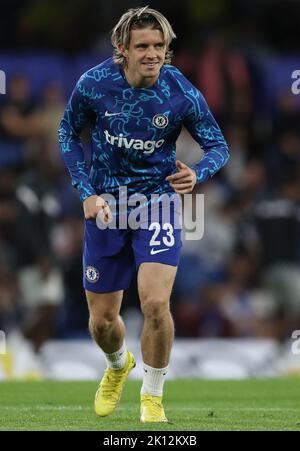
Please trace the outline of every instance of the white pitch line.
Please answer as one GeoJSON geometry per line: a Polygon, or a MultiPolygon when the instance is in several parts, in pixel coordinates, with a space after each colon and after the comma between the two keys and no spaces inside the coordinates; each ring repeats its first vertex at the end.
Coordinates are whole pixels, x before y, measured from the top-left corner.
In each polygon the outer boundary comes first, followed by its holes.
{"type": "Polygon", "coordinates": [[[62,410],[77,411],[89,410],[93,409],[89,407],[75,406],[39,406],[27,407],[7,406],[0,406],[0,412],[1,410],[12,411],[19,411],[23,412],[34,411],[58,411],[62,410]]]}
{"type": "MultiPolygon", "coordinates": [[[[202,412],[206,412],[208,413],[213,411],[216,414],[222,412],[283,412],[296,412],[300,413],[300,409],[294,408],[285,407],[271,408],[257,408],[253,407],[243,408],[244,407],[239,408],[205,407],[173,407],[172,410],[182,412],[187,411],[202,412]]],[[[0,406],[0,410],[25,412],[32,411],[88,411],[92,410],[92,407],[74,406],[53,406],[37,405],[30,407],[4,406],[0,406]]],[[[125,407],[119,406],[117,410],[125,410],[125,407]]]]}
{"type": "Polygon", "coordinates": [[[282,412],[286,411],[295,412],[299,412],[300,414],[300,408],[293,408],[285,407],[279,408],[281,407],[275,408],[255,408],[257,407],[249,408],[243,408],[245,407],[237,408],[231,408],[213,407],[209,408],[205,407],[206,408],[198,407],[200,408],[194,407],[184,407],[182,408],[178,407],[174,407],[176,408],[172,408],[172,410],[185,411],[200,411],[209,412],[213,411],[214,413],[221,412],[275,412],[282,412]]]}

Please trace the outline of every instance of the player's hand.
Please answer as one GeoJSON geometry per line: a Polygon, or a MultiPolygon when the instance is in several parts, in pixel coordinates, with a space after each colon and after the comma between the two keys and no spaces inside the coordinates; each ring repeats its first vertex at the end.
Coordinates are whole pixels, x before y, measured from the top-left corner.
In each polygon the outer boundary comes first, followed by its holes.
{"type": "Polygon", "coordinates": [[[83,202],[83,207],[85,219],[94,219],[99,215],[102,222],[104,223],[108,223],[112,221],[112,215],[109,207],[107,203],[101,196],[93,195],[89,197],[83,202]]]}
{"type": "Polygon", "coordinates": [[[170,184],[176,193],[180,194],[184,194],[191,193],[196,183],[197,178],[196,177],[196,172],[192,169],[183,163],[177,159],[176,165],[178,172],[165,178],[170,184]]]}

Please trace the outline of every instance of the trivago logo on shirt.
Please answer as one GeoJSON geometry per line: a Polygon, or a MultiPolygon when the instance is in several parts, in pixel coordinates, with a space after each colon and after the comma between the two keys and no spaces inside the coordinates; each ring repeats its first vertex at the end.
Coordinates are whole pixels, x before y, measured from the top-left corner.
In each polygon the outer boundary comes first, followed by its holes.
{"type": "Polygon", "coordinates": [[[112,145],[115,145],[120,148],[125,147],[127,150],[132,148],[138,150],[143,150],[145,154],[151,154],[155,149],[159,148],[164,144],[165,140],[161,139],[157,141],[152,141],[150,140],[144,141],[140,139],[128,138],[124,137],[122,133],[117,136],[114,136],[109,134],[108,130],[105,130],[104,132],[107,142],[112,145]]]}

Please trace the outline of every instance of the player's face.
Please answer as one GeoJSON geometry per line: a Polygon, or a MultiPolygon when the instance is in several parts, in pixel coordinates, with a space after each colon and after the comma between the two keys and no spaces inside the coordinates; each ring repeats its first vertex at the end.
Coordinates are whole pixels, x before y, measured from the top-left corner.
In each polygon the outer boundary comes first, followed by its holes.
{"type": "Polygon", "coordinates": [[[166,52],[166,46],[164,41],[162,32],[158,30],[148,29],[143,29],[139,30],[133,30],[132,29],[129,48],[123,51],[127,61],[126,75],[129,82],[136,86],[149,86],[155,83],[155,82],[159,76],[160,70],[164,63],[166,52]]]}

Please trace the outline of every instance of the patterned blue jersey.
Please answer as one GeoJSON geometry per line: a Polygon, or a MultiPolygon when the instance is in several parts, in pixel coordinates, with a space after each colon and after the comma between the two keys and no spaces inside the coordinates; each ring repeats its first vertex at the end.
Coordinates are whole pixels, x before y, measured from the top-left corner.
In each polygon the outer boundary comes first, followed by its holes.
{"type": "Polygon", "coordinates": [[[154,85],[148,88],[139,88],[131,87],[126,80],[122,67],[115,64],[111,58],[82,74],[67,105],[59,130],[59,139],[63,158],[71,176],[73,186],[77,188],[83,201],[93,194],[109,193],[117,197],[120,186],[127,186],[128,197],[138,192],[147,196],[152,194],[175,193],[165,178],[176,171],[176,141],[184,125],[205,152],[200,162],[194,166],[197,176],[197,182],[202,182],[213,176],[227,161],[229,157],[227,144],[202,95],[183,75],[178,69],[170,65],[164,65],[161,69],[160,76],[154,85]],[[80,133],[88,124],[91,128],[91,137],[92,153],[91,168],[87,165],[80,139],[80,133]]]}

